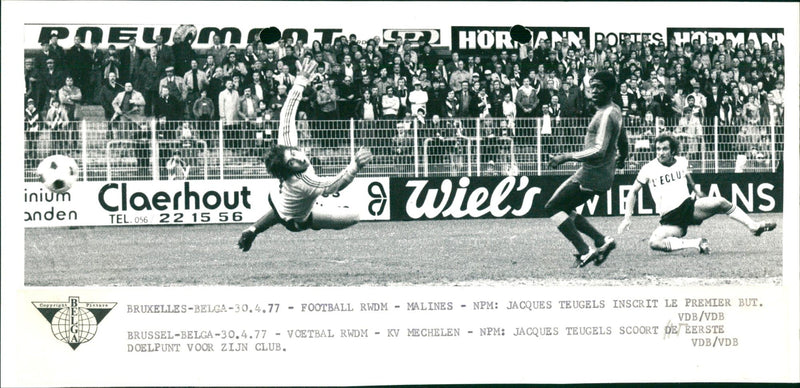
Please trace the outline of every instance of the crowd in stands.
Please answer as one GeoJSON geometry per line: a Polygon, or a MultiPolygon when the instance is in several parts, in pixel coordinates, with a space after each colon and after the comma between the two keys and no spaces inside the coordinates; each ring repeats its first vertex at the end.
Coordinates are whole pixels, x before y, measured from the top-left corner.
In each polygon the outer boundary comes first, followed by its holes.
{"type": "MultiPolygon", "coordinates": [[[[784,49],[778,41],[757,45],[751,40],[735,46],[729,39],[718,45],[695,41],[678,46],[674,41],[632,42],[629,36],[612,47],[600,39],[592,49],[585,39],[572,46],[567,39],[555,42],[544,40],[488,55],[437,55],[430,44],[404,41],[383,45],[378,37],[363,41],[354,35],[337,37],[332,43],[294,41],[289,37],[269,46],[257,40],[243,47],[223,45],[216,35],[210,48],[198,51],[192,47],[194,36],[175,36],[170,46],[160,35],[153,46],[141,49],[133,37],[123,49],[111,45],[102,51],[94,41],[87,48],[78,36],[71,48],[63,49],[54,34],[34,56],[25,59],[27,137],[31,140],[30,128],[43,125],[53,128],[68,128],[58,139],[69,144],[77,139],[69,123],[76,121],[76,104],[101,105],[109,124],[109,138],[114,136],[111,122],[136,122],[151,116],[161,121],[166,138],[176,138],[180,120],[207,122],[222,120],[230,147],[241,147],[253,125],[276,118],[302,60],[313,59],[320,64],[298,110],[301,118],[316,120],[356,120],[417,119],[432,129],[427,135],[442,134],[435,128],[448,119],[498,118],[497,130],[509,135],[525,136],[520,120],[543,117],[555,126],[560,119],[592,116],[588,84],[593,73],[606,69],[616,75],[619,86],[613,99],[622,109],[627,124],[635,129],[631,135],[646,135],[648,127],[661,123],[706,139],[715,117],[721,126],[732,126],[724,135],[757,139],[758,125],[783,122],[784,49]]],[[[461,120],[466,131],[470,121],[461,120]]],[[[450,124],[451,131],[463,129],[450,124]]]]}

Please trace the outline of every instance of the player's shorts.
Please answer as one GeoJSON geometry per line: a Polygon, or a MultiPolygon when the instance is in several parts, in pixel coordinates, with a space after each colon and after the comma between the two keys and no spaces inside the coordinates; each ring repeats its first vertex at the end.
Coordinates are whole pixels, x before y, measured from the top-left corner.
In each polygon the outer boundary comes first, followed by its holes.
{"type": "Polygon", "coordinates": [[[695,199],[691,198],[687,198],[681,205],[661,216],[660,224],[663,225],[679,226],[677,227],[685,228],[691,225],[700,225],[704,221],[695,219],[694,215],[695,203],[695,199]]]}
{"type": "Polygon", "coordinates": [[[545,209],[549,212],[554,214],[559,211],[569,212],[573,210],[578,206],[585,203],[596,195],[600,195],[604,193],[582,187],[579,181],[573,176],[566,180],[556,191],[545,205],[545,209]]]}
{"type": "Polygon", "coordinates": [[[304,220],[295,220],[297,219],[284,220],[279,214],[270,196],[268,196],[268,200],[269,204],[275,213],[280,223],[288,230],[294,232],[298,232],[313,228],[312,227],[313,213],[309,214],[308,218],[304,220]]]}

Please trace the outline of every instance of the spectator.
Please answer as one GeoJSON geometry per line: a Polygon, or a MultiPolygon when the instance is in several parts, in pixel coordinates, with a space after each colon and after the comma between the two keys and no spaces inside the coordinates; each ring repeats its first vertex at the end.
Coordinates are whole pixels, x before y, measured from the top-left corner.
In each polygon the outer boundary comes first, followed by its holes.
{"type": "MultiPolygon", "coordinates": [[[[471,117],[472,99],[476,96],[472,94],[469,88],[469,81],[463,80],[458,90],[454,90],[459,101],[459,106],[460,108],[457,113],[458,117],[471,117]]],[[[474,103],[475,107],[477,106],[477,103],[474,103]]]]}
{"type": "Polygon", "coordinates": [[[294,83],[295,78],[290,72],[289,66],[283,65],[281,68],[281,73],[277,74],[275,77],[279,84],[284,86],[287,88],[291,88],[294,83]]]}
{"type": "Polygon", "coordinates": [[[499,80],[495,79],[489,85],[489,89],[488,93],[491,109],[490,113],[492,117],[504,117],[502,110],[503,109],[502,105],[504,97],[506,93],[499,80]]]}
{"type": "Polygon", "coordinates": [[[277,117],[279,114],[286,100],[287,96],[287,89],[285,85],[277,85],[277,92],[267,104],[267,109],[269,109],[271,113],[271,117],[277,117]]]}
{"type": "Polygon", "coordinates": [[[204,91],[208,86],[208,80],[206,77],[205,72],[199,69],[198,60],[192,59],[190,63],[190,68],[183,76],[183,84],[186,86],[183,93],[185,102],[190,110],[193,105],[195,100],[200,97],[200,92],[204,91]]]}
{"type": "Polygon", "coordinates": [[[770,113],[770,122],[778,124],[783,124],[784,112],[784,105],[783,90],[784,86],[783,81],[778,80],[775,84],[775,88],[769,92],[768,96],[768,100],[770,113]]]}
{"type": "Polygon", "coordinates": [[[337,103],[339,98],[338,93],[334,85],[334,80],[326,80],[321,83],[317,90],[316,102],[318,107],[317,114],[317,118],[320,120],[338,120],[339,116],[337,103]]]}
{"type": "Polygon", "coordinates": [[[557,87],[553,78],[549,78],[544,82],[545,87],[541,88],[541,89],[537,94],[537,98],[539,102],[546,103],[551,101],[552,97],[558,95],[558,91],[557,87]]]}
{"type": "Polygon", "coordinates": [[[676,136],[680,139],[684,146],[684,151],[691,160],[699,160],[697,153],[702,151],[701,145],[703,132],[701,122],[703,110],[699,105],[696,105],[694,97],[690,95],[686,97],[686,105],[683,109],[683,114],[679,123],[678,129],[676,131],[676,136]]]}
{"type": "Polygon", "coordinates": [[[120,64],[119,71],[120,69],[120,76],[119,78],[120,82],[134,82],[138,77],[138,73],[142,61],[146,55],[142,49],[136,46],[136,37],[129,38],[129,45],[122,49],[119,54],[120,64]]]}
{"type": "Polygon", "coordinates": [[[89,72],[91,68],[91,58],[89,52],[82,46],[82,40],[80,36],[75,36],[74,41],[74,45],[65,53],[65,69],[73,78],[75,85],[89,96],[89,72]]]}
{"type": "Polygon", "coordinates": [[[55,59],[46,59],[46,67],[44,71],[41,75],[43,82],[43,86],[49,90],[59,90],[63,86],[65,81],[65,77],[64,73],[59,70],[55,68],[55,59]]]}
{"type": "Polygon", "coordinates": [[[213,55],[208,55],[204,64],[202,67],[202,69],[206,76],[206,79],[210,80],[215,73],[217,68],[219,67],[213,55]]]}
{"type": "Polygon", "coordinates": [[[399,114],[401,116],[405,116],[407,112],[410,114],[411,112],[408,108],[408,99],[409,91],[406,85],[406,78],[400,77],[396,82],[395,94],[400,98],[401,108],[399,114]]]}
{"type": "Polygon", "coordinates": [[[26,88],[25,90],[26,106],[30,100],[33,100],[36,107],[41,106],[43,98],[43,92],[40,74],[34,65],[34,60],[31,58],[26,58],[24,64],[24,72],[26,88]]]}
{"type": "Polygon", "coordinates": [[[92,41],[89,53],[90,58],[89,87],[88,91],[90,92],[93,101],[97,101],[99,89],[102,87],[105,81],[103,78],[103,62],[104,56],[103,52],[99,49],[97,41],[92,41]]]}
{"type": "Polygon", "coordinates": [[[197,128],[200,132],[200,139],[207,141],[213,140],[213,133],[211,133],[212,127],[211,123],[214,117],[215,105],[212,99],[208,97],[208,91],[203,89],[200,93],[200,97],[194,102],[192,110],[194,120],[198,121],[197,128]]]}
{"type": "Polygon", "coordinates": [[[642,98],[640,102],[640,110],[643,117],[648,112],[652,114],[654,120],[658,117],[663,117],[662,105],[654,99],[653,93],[653,89],[647,89],[642,92],[642,98]]]}
{"type": "MultiPolygon", "coordinates": [[[[268,102],[271,98],[273,93],[271,87],[266,84],[260,72],[252,72],[251,77],[249,81],[245,86],[251,88],[253,95],[257,97],[259,101],[268,102]]],[[[275,84],[276,86],[276,83],[273,79],[270,85],[275,84]]]]}
{"type": "Polygon", "coordinates": [[[97,97],[98,101],[103,108],[106,120],[107,120],[107,129],[106,138],[109,139],[113,138],[112,119],[115,119],[115,111],[112,104],[117,95],[123,91],[123,87],[118,83],[116,81],[116,73],[110,73],[107,81],[100,87],[97,97]]]}
{"type": "Polygon", "coordinates": [[[114,73],[117,79],[120,80],[120,73],[119,69],[121,63],[119,54],[116,49],[116,46],[112,44],[113,45],[109,45],[108,51],[104,57],[102,62],[103,70],[103,78],[107,79],[110,73],[114,73]]]}
{"type": "Polygon", "coordinates": [[[385,68],[381,68],[379,71],[379,78],[375,79],[373,83],[378,89],[378,96],[382,96],[386,94],[389,87],[392,87],[394,90],[394,84],[392,79],[388,75],[388,70],[385,68]]]}
{"type": "Polygon", "coordinates": [[[468,87],[471,78],[471,74],[464,69],[464,65],[463,61],[457,61],[454,69],[450,72],[449,85],[457,94],[461,92],[465,82],[466,82],[468,87]]]}
{"type": "Polygon", "coordinates": [[[511,93],[505,93],[503,97],[502,103],[502,117],[505,117],[509,123],[509,127],[513,128],[513,124],[514,120],[517,116],[517,105],[511,98],[511,93]]]}
{"type": "Polygon", "coordinates": [[[49,149],[56,153],[62,153],[66,148],[66,143],[69,120],[66,112],[61,105],[58,99],[51,100],[52,101],[45,120],[50,133],[51,145],[49,149]]]}
{"type": "MultiPolygon", "coordinates": [[[[168,46],[164,43],[164,39],[162,35],[157,35],[155,39],[157,44],[152,48],[156,51],[158,60],[159,68],[164,69],[171,66],[175,66],[175,59],[172,47],[168,46]]],[[[157,76],[162,77],[162,73],[157,76]]]]}
{"type": "MultiPolygon", "coordinates": [[[[487,118],[491,117],[490,111],[491,105],[488,94],[487,94],[485,89],[478,83],[474,83],[472,91],[476,97],[474,99],[474,106],[471,110],[473,117],[487,118]]],[[[489,123],[493,123],[490,120],[489,123]]]]}
{"type": "Polygon", "coordinates": [[[181,101],[175,97],[167,86],[160,87],[160,95],[155,104],[155,116],[159,122],[159,136],[168,139],[176,139],[177,135],[175,131],[177,127],[177,122],[183,119],[183,105],[181,101]]]}
{"type": "Polygon", "coordinates": [[[255,152],[255,132],[258,132],[258,128],[261,114],[260,109],[260,101],[252,92],[252,87],[245,87],[244,92],[240,100],[238,110],[238,117],[243,121],[240,126],[241,130],[239,136],[245,140],[241,145],[245,149],[244,152],[252,157],[255,152]]]}
{"type": "Polygon", "coordinates": [[[572,75],[567,76],[567,82],[563,83],[557,97],[561,103],[563,117],[578,117],[582,115],[582,109],[580,101],[580,91],[574,83],[572,75]]]}
{"type": "MultiPolygon", "coordinates": [[[[621,90],[614,95],[613,100],[620,108],[624,117],[627,113],[630,109],[631,103],[637,100],[636,96],[633,92],[629,90],[626,81],[619,84],[621,90]]],[[[682,109],[682,105],[680,108],[682,109]]]]}
{"type": "Polygon", "coordinates": [[[214,63],[220,66],[228,56],[228,49],[222,44],[220,36],[215,34],[213,38],[213,43],[212,47],[207,50],[207,55],[214,57],[214,63]]]}
{"type": "Polygon", "coordinates": [[[386,91],[381,100],[381,106],[383,110],[382,114],[382,118],[389,120],[397,120],[400,108],[400,101],[398,97],[394,95],[394,87],[390,85],[386,87],[386,91]]]}
{"type": "Polygon", "coordinates": [[[431,117],[435,115],[440,117],[447,115],[444,111],[444,103],[447,96],[447,86],[439,80],[436,79],[431,81],[431,87],[428,93],[428,102],[426,105],[426,112],[431,117]]]}
{"type": "Polygon", "coordinates": [[[349,119],[353,117],[356,100],[358,95],[358,91],[355,85],[354,85],[352,77],[345,75],[342,83],[338,85],[339,99],[340,104],[339,107],[339,116],[343,119],[349,119]]]}
{"type": "Polygon", "coordinates": [[[225,148],[238,151],[241,145],[237,131],[239,114],[240,98],[238,91],[234,87],[234,82],[228,79],[225,83],[225,89],[219,95],[219,116],[223,126],[224,144],[225,148]]]}
{"type": "Polygon", "coordinates": [[[248,44],[245,49],[242,59],[242,63],[244,63],[247,69],[253,69],[257,62],[260,62],[256,53],[255,48],[253,44],[248,44]]]}
{"type": "Polygon", "coordinates": [[[130,138],[129,132],[138,128],[138,123],[142,121],[145,105],[145,100],[142,94],[134,89],[131,82],[125,82],[124,91],[118,94],[111,103],[115,111],[115,117],[111,121],[118,120],[122,125],[121,132],[126,135],[120,136],[120,131],[114,138],[130,138]]]}
{"type": "Polygon", "coordinates": [[[28,98],[26,102],[25,115],[25,123],[24,127],[25,137],[25,168],[34,168],[39,164],[38,150],[40,122],[40,116],[33,98],[28,98]]]}
{"type": "Polygon", "coordinates": [[[747,96],[747,102],[744,104],[743,109],[745,122],[749,125],[754,126],[761,124],[760,106],[758,101],[755,96],[751,94],[752,95],[747,96]]]}
{"type": "Polygon", "coordinates": [[[68,129],[70,134],[66,138],[72,140],[71,148],[77,149],[78,129],[74,124],[77,120],[76,113],[78,104],[80,103],[83,97],[81,89],[74,85],[74,78],[68,75],[65,80],[65,85],[59,89],[59,99],[67,114],[69,120],[71,124],[68,129]]]}
{"type": "Polygon", "coordinates": [[[226,59],[221,63],[224,73],[226,77],[241,76],[247,75],[248,71],[244,63],[240,62],[237,58],[237,55],[235,51],[229,51],[226,59]]]}
{"type": "Polygon", "coordinates": [[[531,80],[528,78],[524,78],[522,86],[518,90],[516,98],[517,111],[519,117],[534,117],[534,110],[538,104],[539,100],[534,89],[531,85],[531,80]]]}
{"type": "Polygon", "coordinates": [[[286,54],[279,59],[285,64],[283,65],[289,66],[289,73],[293,75],[297,74],[297,69],[296,65],[299,58],[294,54],[294,47],[286,45],[285,50],[286,54]]]}
{"type": "Polygon", "coordinates": [[[451,88],[447,93],[446,97],[444,101],[444,112],[447,118],[453,119],[459,117],[458,113],[460,110],[460,103],[456,96],[454,91],[451,88]]]}
{"type": "Polygon", "coordinates": [[[150,49],[148,57],[142,59],[135,83],[135,89],[142,91],[145,99],[146,105],[143,113],[149,117],[153,115],[154,103],[158,98],[159,94],[159,75],[163,69],[159,69],[158,64],[156,50],[150,49]]]}
{"type": "Polygon", "coordinates": [[[54,64],[58,57],[56,53],[52,51],[49,42],[43,41],[41,44],[41,51],[34,56],[35,60],[35,65],[37,69],[41,72],[45,72],[47,69],[46,64],[48,60],[53,60],[54,64]]]}
{"type": "Polygon", "coordinates": [[[379,111],[378,104],[376,104],[370,90],[364,90],[361,98],[358,102],[355,109],[355,119],[362,121],[372,121],[376,120],[380,116],[379,111]]]}
{"type": "Polygon", "coordinates": [[[183,78],[175,76],[175,68],[172,66],[165,68],[166,75],[159,83],[159,91],[166,87],[169,91],[171,96],[176,100],[180,101],[181,103],[186,96],[186,92],[187,88],[183,78]]]}

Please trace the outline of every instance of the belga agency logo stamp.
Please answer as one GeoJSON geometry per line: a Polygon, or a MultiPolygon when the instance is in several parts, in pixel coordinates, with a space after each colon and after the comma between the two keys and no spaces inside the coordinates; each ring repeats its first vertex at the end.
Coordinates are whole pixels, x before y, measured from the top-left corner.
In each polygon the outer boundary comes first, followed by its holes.
{"type": "Polygon", "coordinates": [[[32,302],[39,312],[50,322],[52,334],[59,340],[68,344],[74,350],[80,345],[93,339],[97,331],[98,325],[117,304],[112,302],[80,302],[78,297],[70,296],[67,302],[32,302]]]}

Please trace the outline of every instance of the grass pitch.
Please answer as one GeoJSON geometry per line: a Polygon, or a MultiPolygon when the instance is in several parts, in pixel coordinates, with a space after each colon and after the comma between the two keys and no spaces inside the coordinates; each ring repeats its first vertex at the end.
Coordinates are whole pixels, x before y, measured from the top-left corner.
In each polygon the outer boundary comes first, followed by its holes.
{"type": "Polygon", "coordinates": [[[653,252],[647,247],[647,239],[659,221],[653,216],[635,216],[631,229],[619,237],[615,231],[622,217],[590,217],[598,229],[617,238],[618,247],[603,265],[571,269],[573,249],[548,219],[499,219],[362,223],[342,231],[308,231],[294,234],[277,225],[258,237],[250,252],[242,253],[234,246],[245,225],[145,226],[80,228],[49,228],[27,229],[25,233],[25,284],[31,286],[173,286],[196,285],[275,286],[506,285],[644,285],[752,283],[779,283],[782,272],[782,214],[755,214],[755,220],[773,219],[779,227],[757,238],[736,222],[724,216],[717,216],[690,230],[687,237],[705,236],[711,242],[711,255],[701,256],[693,249],[670,253],[653,252]]]}

